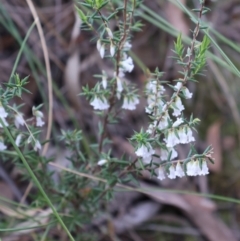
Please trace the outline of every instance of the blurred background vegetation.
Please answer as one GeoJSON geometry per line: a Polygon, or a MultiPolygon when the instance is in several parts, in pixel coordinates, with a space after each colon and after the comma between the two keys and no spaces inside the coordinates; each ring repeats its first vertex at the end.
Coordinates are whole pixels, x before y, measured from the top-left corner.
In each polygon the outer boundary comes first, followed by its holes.
{"type": "MultiPolygon", "coordinates": [[[[194,240],[227,241],[240,240],[240,211],[238,201],[229,199],[225,201],[204,195],[192,195],[185,191],[183,195],[179,191],[156,193],[150,189],[157,187],[209,194],[214,194],[229,198],[240,199],[240,75],[229,63],[216,46],[212,44],[208,54],[208,59],[204,74],[198,78],[199,83],[190,83],[188,87],[194,94],[192,101],[186,103],[189,115],[192,113],[201,120],[198,130],[197,149],[201,152],[209,145],[213,145],[216,163],[210,167],[211,172],[210,176],[177,180],[168,180],[161,183],[149,179],[143,175],[139,180],[140,186],[151,190],[143,194],[135,192],[118,193],[109,205],[108,212],[101,220],[93,220],[92,226],[85,233],[94,230],[91,240],[129,240],[138,241],[147,240],[151,241],[160,240],[173,241],[177,240],[190,241],[194,240]]],[[[74,11],[74,4],[79,5],[77,1],[61,0],[34,0],[34,4],[44,31],[51,66],[53,90],[53,129],[49,151],[49,155],[55,153],[56,162],[61,162],[61,157],[66,154],[64,147],[59,147],[57,139],[61,129],[65,130],[77,128],[83,129],[86,137],[86,147],[96,132],[98,119],[94,115],[90,106],[84,98],[77,96],[84,85],[94,86],[96,80],[92,75],[100,73],[102,68],[111,70],[108,62],[100,59],[95,43],[91,40],[93,36],[92,32],[80,31],[80,23],[74,11]]],[[[175,38],[181,32],[187,45],[194,25],[185,11],[198,7],[199,0],[181,0],[183,8],[176,5],[177,1],[157,0],[145,1],[138,10],[138,18],[143,24],[142,30],[133,36],[132,56],[136,64],[134,70],[128,77],[130,81],[137,84],[142,92],[146,79],[144,73],[148,67],[152,72],[157,66],[164,73],[163,79],[172,81],[178,77],[179,68],[172,57],[175,38]]],[[[8,82],[16,57],[33,22],[33,17],[25,0],[0,0],[0,63],[1,83],[8,82]]],[[[209,28],[208,32],[237,68],[240,69],[240,1],[206,0],[206,5],[212,11],[202,19],[209,28]]],[[[48,107],[48,86],[42,48],[38,32],[35,27],[30,34],[17,67],[17,73],[22,77],[29,76],[28,88],[32,94],[23,96],[24,105],[22,111],[26,117],[31,115],[31,107],[42,103],[48,107]]],[[[109,129],[114,143],[114,155],[121,155],[122,150],[129,155],[133,155],[133,149],[127,141],[134,131],[147,126],[147,118],[143,112],[146,101],[142,98],[141,103],[135,112],[127,112],[117,126],[109,129]]],[[[26,190],[29,181],[21,179],[21,174],[13,164],[0,161],[0,196],[18,202],[26,190]]],[[[25,233],[15,232],[2,235],[4,241],[23,240],[68,240],[63,231],[59,233],[57,228],[51,231],[51,238],[41,239],[43,229],[39,228],[25,233]]],[[[0,204],[0,222],[10,213],[3,209],[0,204]]],[[[181,149],[180,156],[185,156],[187,150],[181,149]]],[[[22,100],[16,99],[16,104],[22,100]]],[[[47,107],[44,114],[47,116],[47,107]]],[[[199,39],[203,39],[200,33],[199,39]]]]}

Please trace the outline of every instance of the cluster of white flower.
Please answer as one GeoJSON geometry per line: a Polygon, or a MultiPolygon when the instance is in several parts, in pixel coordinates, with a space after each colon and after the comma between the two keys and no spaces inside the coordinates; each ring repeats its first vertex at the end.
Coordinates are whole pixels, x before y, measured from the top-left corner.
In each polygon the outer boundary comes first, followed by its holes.
{"type": "MultiPolygon", "coordinates": [[[[193,161],[192,159],[191,161],[187,163],[186,170],[186,174],[189,176],[205,175],[209,174],[209,172],[206,159],[201,161],[199,160],[193,161]]],[[[173,163],[170,167],[167,174],[167,177],[171,179],[175,179],[176,177],[180,177],[180,178],[185,176],[185,172],[183,170],[182,166],[179,161],[175,167],[173,163]]],[[[166,178],[164,169],[160,166],[158,170],[158,179],[162,180],[166,178]]]]}
{"type": "MultiPolygon", "coordinates": [[[[14,116],[14,123],[17,129],[21,128],[19,127],[25,125],[25,121],[22,113],[18,112],[12,108],[16,113],[14,116]]],[[[33,110],[33,115],[36,116],[36,126],[40,127],[44,125],[46,123],[41,119],[44,117],[42,112],[33,107],[32,112],[33,110]]],[[[0,105],[0,117],[5,126],[7,126],[9,125],[6,119],[8,115],[8,114],[2,105],[0,105]]],[[[28,139],[30,140],[34,140],[34,150],[41,149],[41,145],[39,141],[34,139],[30,134],[31,138],[28,139]]],[[[15,143],[19,147],[23,136],[21,132],[20,134],[18,134],[16,138],[15,143]]],[[[4,151],[7,147],[4,143],[4,141],[2,137],[0,139],[0,151],[4,151]]],[[[0,128],[3,128],[2,124],[0,122],[0,128]]],[[[29,143],[32,141],[28,142],[29,143]]]]}
{"type": "MultiPolygon", "coordinates": [[[[119,62],[118,73],[116,74],[115,72],[114,76],[116,80],[116,95],[118,99],[121,99],[121,95],[124,89],[123,86],[123,76],[124,78],[126,72],[132,72],[134,66],[132,58],[125,53],[130,50],[132,46],[127,40],[123,45],[122,48],[121,59],[119,62]]],[[[124,95],[122,109],[132,110],[136,109],[136,105],[139,104],[139,100],[137,96],[137,95],[127,93],[127,94],[124,95]]],[[[96,111],[97,110],[105,110],[109,108],[110,106],[106,98],[102,95],[101,97],[96,97],[95,95],[90,103],[96,111]]],[[[112,31],[108,28],[106,28],[106,31],[110,40],[110,54],[113,58],[115,54],[115,47],[112,40],[113,39],[113,35],[112,31]]],[[[100,38],[97,42],[97,49],[99,52],[101,57],[104,58],[105,54],[105,44],[102,44],[100,38]]],[[[108,84],[107,81],[107,76],[105,72],[103,70],[102,77],[102,86],[105,90],[106,89],[108,84]]]]}

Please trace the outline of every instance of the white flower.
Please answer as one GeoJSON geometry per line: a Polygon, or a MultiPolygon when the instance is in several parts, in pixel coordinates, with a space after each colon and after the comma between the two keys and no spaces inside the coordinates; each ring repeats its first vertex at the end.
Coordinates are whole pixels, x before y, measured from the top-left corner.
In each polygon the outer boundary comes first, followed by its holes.
{"type": "Polygon", "coordinates": [[[177,118],[177,120],[173,123],[172,127],[176,127],[183,123],[183,119],[181,118],[177,118]]]}
{"type": "Polygon", "coordinates": [[[102,85],[105,90],[107,87],[107,77],[105,71],[103,71],[102,74],[102,85]]]}
{"type": "Polygon", "coordinates": [[[42,147],[39,141],[37,140],[35,140],[34,150],[37,151],[39,149],[40,151],[42,147]]]}
{"type": "Polygon", "coordinates": [[[146,86],[147,91],[150,93],[155,94],[157,93],[161,95],[165,92],[165,88],[158,82],[156,80],[152,80],[148,82],[146,86]]]}
{"type": "Polygon", "coordinates": [[[192,161],[188,162],[186,167],[187,169],[187,175],[190,176],[195,176],[195,174],[194,161],[190,160],[192,161]]]}
{"type": "MultiPolygon", "coordinates": [[[[202,163],[202,170],[200,166],[200,168],[199,175],[204,175],[209,174],[209,171],[206,160],[205,159],[202,163]]],[[[200,165],[200,161],[199,164],[200,165]]]]}
{"type": "Polygon", "coordinates": [[[124,47],[124,51],[129,51],[131,48],[132,46],[127,40],[124,44],[123,49],[124,47]]]}
{"type": "Polygon", "coordinates": [[[190,92],[189,92],[188,88],[184,87],[183,90],[184,97],[187,99],[191,99],[193,94],[190,92]]]}
{"type": "Polygon", "coordinates": [[[102,44],[99,52],[102,59],[103,57],[104,59],[105,51],[105,44],[102,44]]]}
{"type": "Polygon", "coordinates": [[[188,138],[186,132],[185,127],[183,127],[179,129],[178,132],[179,137],[180,141],[181,144],[185,144],[188,143],[188,138]]]}
{"type": "Polygon", "coordinates": [[[20,125],[24,125],[25,121],[24,123],[23,115],[21,113],[17,113],[15,116],[15,118],[14,122],[16,127],[19,128],[20,125]]]}
{"type": "Polygon", "coordinates": [[[199,175],[199,174],[201,170],[199,165],[199,161],[198,160],[196,161],[190,161],[187,165],[187,175],[191,176],[195,176],[199,175]]]}
{"type": "Polygon", "coordinates": [[[99,39],[97,42],[97,50],[98,50],[101,57],[102,59],[104,57],[105,53],[105,44],[101,44],[101,40],[99,39]]]}
{"type": "Polygon", "coordinates": [[[131,98],[124,97],[123,103],[122,107],[123,109],[134,110],[136,109],[136,105],[139,104],[139,99],[135,96],[131,98]]]}
{"type": "Polygon", "coordinates": [[[110,54],[113,58],[114,57],[115,51],[115,47],[111,41],[110,48],[110,54]]]}
{"type": "Polygon", "coordinates": [[[41,117],[36,117],[36,126],[41,127],[46,123],[42,120],[42,118],[41,117]]]}
{"type": "Polygon", "coordinates": [[[129,57],[124,60],[120,62],[120,63],[125,71],[130,72],[132,72],[133,68],[134,68],[133,61],[131,57],[129,57]]]}
{"type": "Polygon", "coordinates": [[[175,101],[173,105],[171,107],[173,108],[174,112],[173,111],[173,116],[178,116],[182,113],[180,112],[185,109],[183,105],[182,106],[182,102],[181,99],[177,96],[175,101]]]}
{"type": "Polygon", "coordinates": [[[172,160],[178,156],[178,155],[177,151],[173,148],[167,148],[167,150],[163,149],[161,149],[160,157],[162,161],[164,160],[168,160],[168,157],[170,153],[171,153],[169,161],[170,159],[170,161],[172,160]]]}
{"type": "Polygon", "coordinates": [[[168,137],[163,140],[166,142],[166,146],[169,147],[173,147],[178,144],[179,144],[179,140],[175,134],[171,129],[169,132],[168,130],[167,136],[168,137]]]}
{"type": "Polygon", "coordinates": [[[177,82],[178,83],[174,86],[178,91],[182,86],[182,82],[177,82]]]}
{"type": "Polygon", "coordinates": [[[0,141],[0,151],[4,151],[7,147],[3,142],[4,141],[0,141]]]}
{"type": "Polygon", "coordinates": [[[151,146],[150,143],[148,146],[144,145],[140,145],[142,146],[138,148],[135,153],[136,153],[137,156],[142,157],[144,162],[147,163],[149,163],[151,161],[151,157],[155,152],[151,146]]]}
{"type": "Polygon", "coordinates": [[[18,147],[19,146],[22,138],[22,134],[18,134],[16,138],[15,143],[18,147]]]}
{"type": "Polygon", "coordinates": [[[118,77],[116,77],[117,83],[117,91],[121,93],[123,91],[122,80],[118,77]]]}
{"type": "Polygon", "coordinates": [[[95,98],[91,101],[90,105],[92,105],[93,106],[95,110],[104,110],[109,108],[109,105],[105,97],[101,97],[103,98],[101,99],[97,97],[93,97],[95,98]]]}
{"type": "Polygon", "coordinates": [[[163,115],[158,125],[158,129],[161,130],[162,130],[168,127],[168,119],[170,119],[168,112],[166,111],[163,115]]]}
{"type": "Polygon", "coordinates": [[[106,28],[106,30],[110,39],[114,38],[113,37],[113,34],[111,30],[108,28],[106,28]]]}
{"type": "Polygon", "coordinates": [[[160,166],[158,169],[158,177],[157,178],[161,180],[165,179],[165,176],[163,168],[160,166]]]}
{"type": "Polygon", "coordinates": [[[187,138],[188,142],[196,141],[195,140],[195,139],[192,134],[192,129],[191,131],[190,127],[187,127],[187,138]]]}
{"type": "Polygon", "coordinates": [[[101,40],[99,38],[97,41],[97,45],[96,46],[98,51],[100,52],[101,47],[102,45],[101,44],[101,40]]]}
{"type": "Polygon", "coordinates": [[[185,174],[181,166],[180,162],[179,161],[176,166],[175,176],[176,174],[176,176],[181,177],[185,176],[185,174]]]}
{"type": "Polygon", "coordinates": [[[107,163],[107,160],[106,159],[103,159],[99,160],[97,164],[100,166],[101,166],[107,163]]]}
{"type": "Polygon", "coordinates": [[[169,172],[168,177],[171,179],[175,179],[176,178],[175,169],[173,165],[171,165],[169,169],[169,172]]]}

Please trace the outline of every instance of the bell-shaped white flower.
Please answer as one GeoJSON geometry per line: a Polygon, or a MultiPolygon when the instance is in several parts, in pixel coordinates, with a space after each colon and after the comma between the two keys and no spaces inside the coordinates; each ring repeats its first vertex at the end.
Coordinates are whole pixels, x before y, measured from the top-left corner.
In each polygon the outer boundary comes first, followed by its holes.
{"type": "Polygon", "coordinates": [[[111,30],[109,29],[111,28],[106,28],[106,30],[110,39],[113,39],[113,34],[111,30]]]}
{"type": "Polygon", "coordinates": [[[167,133],[167,138],[164,139],[165,143],[166,141],[166,146],[170,148],[170,147],[174,147],[175,145],[179,144],[179,140],[175,134],[172,130],[169,130],[167,133]]]}
{"type": "Polygon", "coordinates": [[[183,90],[183,94],[186,99],[191,99],[193,94],[187,89],[189,88],[184,87],[183,90]]]}
{"type": "Polygon", "coordinates": [[[22,138],[22,134],[21,133],[17,135],[15,142],[15,143],[19,148],[22,138]]]}
{"type": "MultiPolygon", "coordinates": [[[[203,160],[202,163],[202,167],[200,167],[199,175],[205,175],[209,174],[209,171],[206,160],[203,160]]],[[[200,161],[199,164],[200,166],[200,161]]]]}
{"type": "Polygon", "coordinates": [[[106,71],[102,71],[102,85],[105,90],[107,87],[107,76],[105,72],[106,71]]]}
{"type": "Polygon", "coordinates": [[[158,169],[158,174],[157,178],[161,180],[164,180],[165,178],[164,169],[160,166],[158,169]]]}
{"type": "Polygon", "coordinates": [[[134,110],[136,109],[136,105],[139,104],[139,99],[135,96],[134,96],[131,98],[129,98],[125,96],[124,98],[122,107],[123,109],[134,110]]]}
{"type": "Polygon", "coordinates": [[[176,166],[176,168],[175,175],[181,178],[181,177],[185,176],[185,174],[179,161],[176,166]]]}
{"type": "Polygon", "coordinates": [[[107,160],[106,159],[103,159],[99,160],[97,164],[100,166],[101,166],[107,163],[107,160]]]}
{"type": "Polygon", "coordinates": [[[176,178],[175,169],[173,165],[171,165],[169,169],[169,172],[168,177],[171,179],[175,179],[176,178]]]}
{"type": "Polygon", "coordinates": [[[177,118],[177,120],[173,123],[172,127],[176,127],[183,123],[183,119],[181,118],[177,118]]]}
{"type": "Polygon", "coordinates": [[[182,86],[182,82],[177,82],[177,84],[173,87],[177,90],[179,90],[182,86]]]}
{"type": "Polygon", "coordinates": [[[25,122],[22,114],[21,113],[17,113],[15,116],[14,125],[15,123],[16,128],[19,128],[21,124],[23,126],[25,122]]]}
{"type": "Polygon", "coordinates": [[[158,125],[158,129],[161,130],[162,130],[168,127],[168,121],[170,118],[168,112],[166,111],[161,118],[161,119],[158,125]]]}
{"type": "Polygon", "coordinates": [[[124,44],[123,49],[125,51],[129,51],[132,47],[132,46],[127,40],[124,44]]]}
{"type": "Polygon", "coordinates": [[[121,65],[124,70],[128,72],[132,72],[132,71],[134,67],[133,61],[131,57],[129,57],[119,63],[121,64],[121,65]]]}
{"type": "Polygon", "coordinates": [[[42,147],[40,142],[37,140],[35,140],[34,150],[37,151],[39,149],[40,151],[42,147]]]}
{"type": "Polygon", "coordinates": [[[102,44],[100,38],[97,42],[97,49],[102,59],[103,57],[104,59],[105,51],[105,44],[102,44]]]}
{"type": "Polygon", "coordinates": [[[144,162],[147,163],[149,163],[151,161],[151,157],[155,152],[150,144],[148,144],[148,146],[142,144],[136,151],[137,152],[135,152],[138,157],[142,157],[144,162]]]}
{"type": "Polygon", "coordinates": [[[193,134],[191,128],[188,126],[187,126],[185,131],[186,133],[187,143],[189,143],[193,141],[195,141],[195,137],[194,139],[193,134]]]}
{"type": "Polygon", "coordinates": [[[182,110],[183,110],[185,109],[183,105],[182,106],[182,102],[181,99],[177,96],[175,101],[171,107],[173,108],[173,116],[177,116],[181,115],[182,110]]]}
{"type": "Polygon", "coordinates": [[[167,150],[163,149],[161,149],[160,158],[162,161],[167,160],[168,160],[168,156],[170,161],[177,157],[178,155],[177,151],[173,148],[167,148],[167,150]],[[170,153],[170,157],[169,155],[170,153]]]}
{"type": "Polygon", "coordinates": [[[190,176],[195,176],[195,169],[194,162],[192,159],[189,163],[188,161],[186,168],[187,168],[187,175],[190,176]]]}
{"type": "Polygon", "coordinates": [[[113,58],[115,54],[115,47],[111,41],[110,48],[110,54],[113,58]]]}
{"type": "Polygon", "coordinates": [[[7,147],[1,139],[0,141],[0,151],[3,151],[7,149],[7,147]]]}
{"type": "Polygon", "coordinates": [[[90,102],[90,106],[91,104],[95,110],[104,110],[109,108],[109,104],[106,99],[107,98],[103,97],[101,99],[97,97],[93,97],[95,98],[90,102]]]}
{"type": "Polygon", "coordinates": [[[118,77],[116,77],[117,85],[117,91],[120,93],[123,91],[122,80],[118,77]]]}

